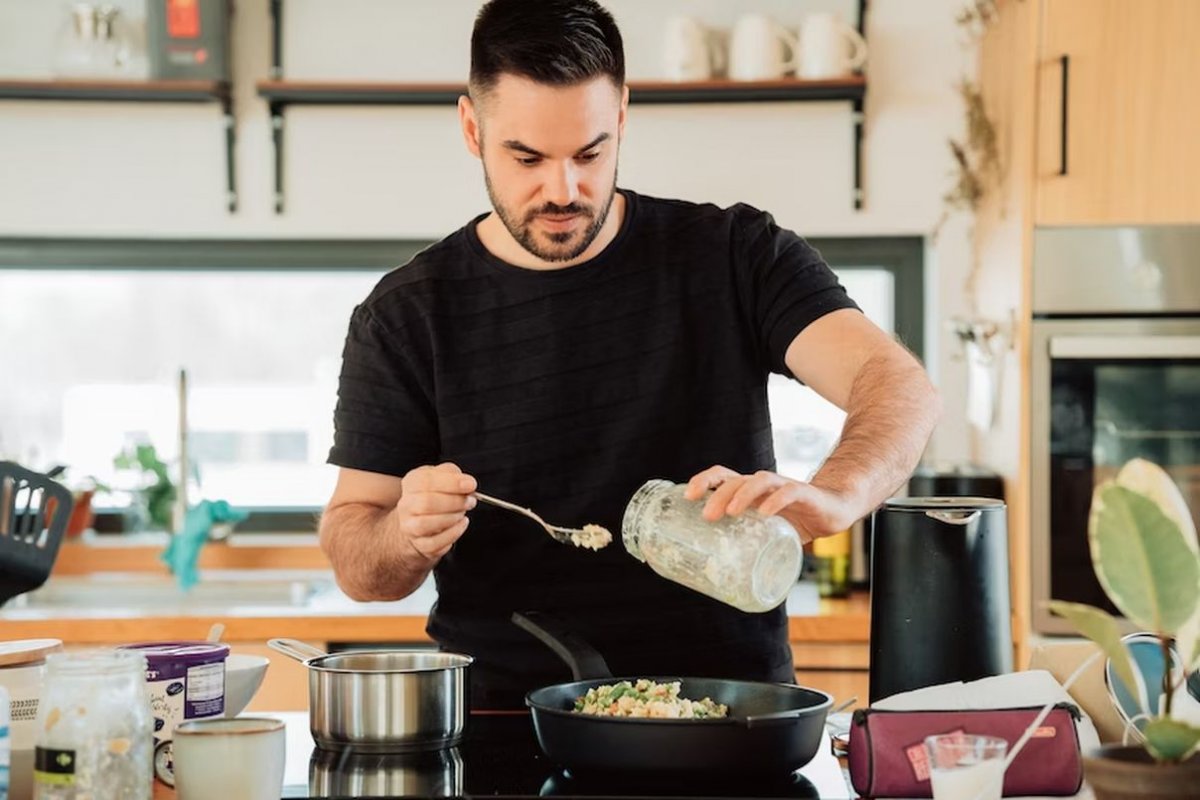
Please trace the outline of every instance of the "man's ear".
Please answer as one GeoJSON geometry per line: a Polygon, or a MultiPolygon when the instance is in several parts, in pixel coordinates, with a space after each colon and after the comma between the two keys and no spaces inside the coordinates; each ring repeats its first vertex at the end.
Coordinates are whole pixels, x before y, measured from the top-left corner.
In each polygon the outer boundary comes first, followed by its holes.
{"type": "Polygon", "coordinates": [[[618,142],[623,141],[625,130],[629,100],[629,87],[626,85],[622,87],[622,97],[619,111],[618,124],[618,142]]]}
{"type": "Polygon", "coordinates": [[[480,128],[475,105],[469,96],[463,94],[458,101],[458,110],[463,137],[468,151],[477,158],[481,158],[481,145],[480,128]]]}

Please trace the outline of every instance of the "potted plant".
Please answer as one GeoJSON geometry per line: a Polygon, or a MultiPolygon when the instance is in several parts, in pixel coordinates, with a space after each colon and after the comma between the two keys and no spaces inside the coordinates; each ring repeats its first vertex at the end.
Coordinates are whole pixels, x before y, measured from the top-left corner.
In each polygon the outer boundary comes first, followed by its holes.
{"type": "Polygon", "coordinates": [[[137,444],[131,448],[124,450],[114,458],[114,465],[117,469],[131,470],[141,474],[141,485],[134,494],[139,497],[151,524],[161,530],[171,531],[173,527],[174,504],[177,496],[175,485],[171,479],[167,464],[160,459],[153,444],[137,444]]]}
{"type": "MultiPolygon", "coordinates": [[[[1125,800],[1129,798],[1193,798],[1200,795],[1200,729],[1173,717],[1174,701],[1186,691],[1186,679],[1200,664],[1200,547],[1188,507],[1167,472],[1149,461],[1136,459],[1127,463],[1112,481],[1105,481],[1094,490],[1088,528],[1090,554],[1094,571],[1108,598],[1130,622],[1154,634],[1162,645],[1165,665],[1160,707],[1143,709],[1145,724],[1140,730],[1141,746],[1108,745],[1084,756],[1085,774],[1098,800],[1125,800]],[[1173,674],[1171,652],[1173,642],[1183,674],[1173,674]]],[[[1051,601],[1048,608],[1066,618],[1105,652],[1118,678],[1137,695],[1133,664],[1121,637],[1121,623],[1105,611],[1083,604],[1051,601]]]]}

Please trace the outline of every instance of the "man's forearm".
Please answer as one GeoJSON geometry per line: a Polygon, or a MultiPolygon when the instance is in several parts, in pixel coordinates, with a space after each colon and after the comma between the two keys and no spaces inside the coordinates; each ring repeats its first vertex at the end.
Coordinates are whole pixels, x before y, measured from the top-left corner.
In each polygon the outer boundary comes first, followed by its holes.
{"type": "Polygon", "coordinates": [[[813,485],[836,492],[849,500],[863,517],[893,494],[910,476],[921,456],[941,412],[940,400],[923,369],[915,359],[883,355],[868,360],[859,371],[851,390],[843,432],[837,446],[811,480],[813,485]]]}
{"type": "Polygon", "coordinates": [[[396,516],[389,510],[362,503],[347,503],[329,509],[322,515],[319,532],[321,548],[333,566],[339,587],[352,599],[361,601],[397,600],[407,596],[423,584],[433,565],[415,552],[404,552],[405,542],[396,530],[396,516]]]}

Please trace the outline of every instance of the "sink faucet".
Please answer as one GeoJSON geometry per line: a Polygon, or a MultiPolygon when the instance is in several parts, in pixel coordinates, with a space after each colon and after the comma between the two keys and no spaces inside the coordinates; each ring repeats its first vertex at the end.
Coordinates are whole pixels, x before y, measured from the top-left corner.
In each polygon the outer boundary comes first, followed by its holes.
{"type": "Polygon", "coordinates": [[[178,375],[178,414],[179,474],[173,518],[172,533],[177,534],[183,530],[184,522],[188,509],[188,499],[187,492],[189,468],[187,406],[187,374],[186,369],[180,368],[178,375]]]}

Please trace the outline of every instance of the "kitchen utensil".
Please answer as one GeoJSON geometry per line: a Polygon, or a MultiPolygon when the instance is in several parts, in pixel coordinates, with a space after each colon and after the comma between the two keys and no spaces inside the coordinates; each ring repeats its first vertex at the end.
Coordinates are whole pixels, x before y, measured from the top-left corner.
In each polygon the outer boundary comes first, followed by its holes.
{"type": "Polygon", "coordinates": [[[269,718],[244,717],[236,719],[199,720],[182,724],[175,730],[174,765],[177,800],[275,800],[281,796],[286,752],[285,724],[281,721],[269,718]]]}
{"type": "Polygon", "coordinates": [[[953,681],[968,681],[1012,671],[1012,635],[1005,503],[996,499],[924,497],[889,499],[873,516],[871,617],[869,694],[871,703],[900,692],[953,681]]]}
{"type": "Polygon", "coordinates": [[[12,462],[0,461],[0,605],[18,595],[40,587],[49,576],[71,514],[73,503],[71,492],[61,485],[43,475],[24,468],[12,462]]]}
{"type": "Polygon", "coordinates": [[[514,504],[476,491],[473,496],[486,503],[524,515],[532,519],[542,526],[550,536],[560,543],[569,544],[592,549],[598,549],[611,541],[611,534],[605,529],[595,525],[587,525],[582,529],[570,528],[551,525],[531,510],[514,504]],[[608,541],[604,541],[606,535],[608,541]]]}
{"type": "Polygon", "coordinates": [[[571,667],[575,682],[538,688],[526,695],[538,741],[545,754],[576,775],[631,773],[687,776],[744,773],[787,775],[808,763],[825,741],[824,723],[833,699],[828,694],[802,686],[709,678],[637,676],[630,678],[613,678],[602,656],[558,621],[541,613],[513,614],[513,622],[545,643],[571,667]],[[681,681],[681,696],[696,699],[708,697],[729,707],[729,716],[721,719],[658,719],[601,717],[573,712],[575,700],[594,687],[647,677],[658,682],[681,681]]]}
{"type": "Polygon", "coordinates": [[[729,77],[736,80],[769,80],[781,78],[795,66],[797,37],[772,18],[763,14],[755,13],[742,16],[736,21],[731,36],[729,54],[729,77]]]}
{"type": "Polygon", "coordinates": [[[270,662],[266,657],[248,654],[230,653],[226,659],[225,688],[225,703],[224,716],[228,718],[235,717],[245,709],[261,685],[270,662]]]}
{"type": "Polygon", "coordinates": [[[810,13],[804,20],[799,33],[796,71],[799,77],[807,79],[827,79],[846,75],[862,67],[867,57],[867,44],[858,31],[846,23],[835,13],[810,13]]]}
{"type": "Polygon", "coordinates": [[[294,639],[271,639],[268,646],[304,664],[309,673],[309,709],[310,729],[318,747],[334,750],[345,748],[368,753],[403,753],[452,747],[462,739],[468,712],[466,696],[467,670],[473,659],[464,654],[418,650],[366,650],[329,654],[294,639]]]}

